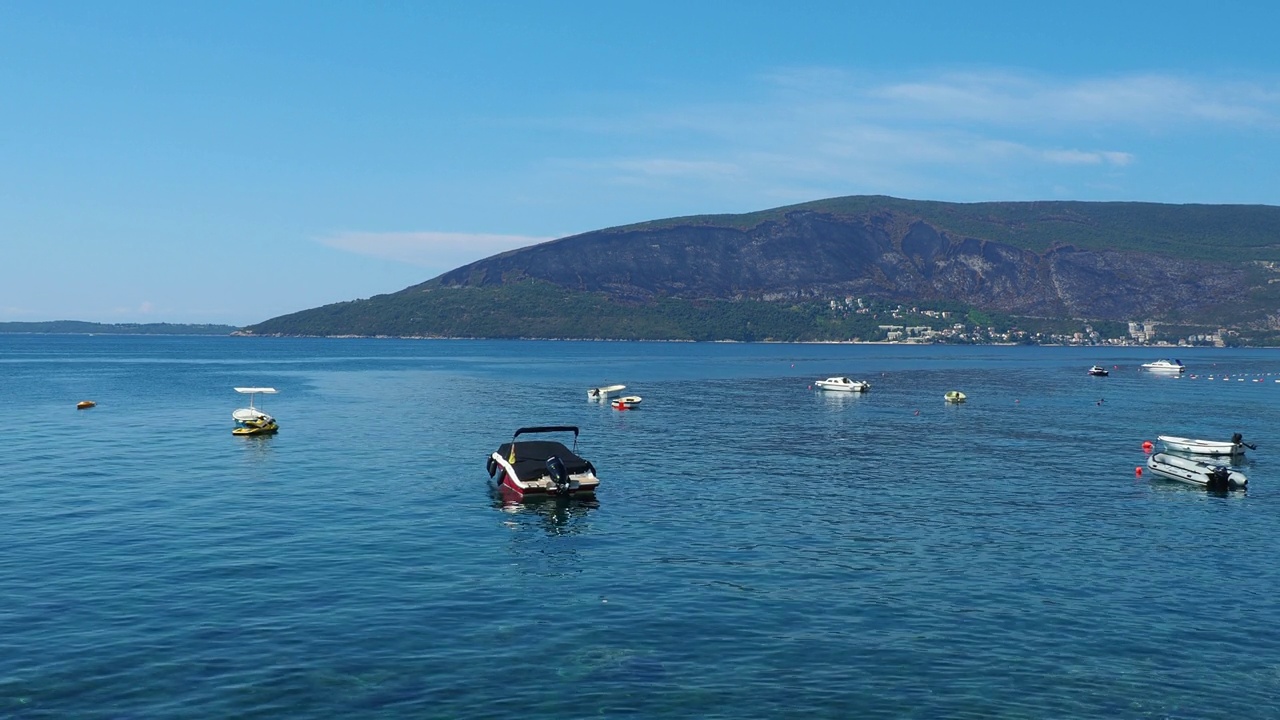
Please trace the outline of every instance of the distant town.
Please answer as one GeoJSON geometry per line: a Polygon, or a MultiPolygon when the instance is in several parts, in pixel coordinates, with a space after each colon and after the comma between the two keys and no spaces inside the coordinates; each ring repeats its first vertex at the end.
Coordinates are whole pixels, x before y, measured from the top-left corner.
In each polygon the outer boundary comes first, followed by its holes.
{"type": "Polygon", "coordinates": [[[1150,321],[1104,322],[1001,316],[965,309],[932,309],[849,297],[842,300],[829,300],[829,310],[838,315],[868,316],[872,319],[903,322],[881,322],[854,340],[911,344],[947,343],[964,344],[1022,344],[1100,346],[1227,347],[1240,335],[1237,331],[1225,328],[1179,334],[1182,327],[1150,321]],[[1076,325],[1079,329],[1065,330],[1061,325],[1076,325]]]}

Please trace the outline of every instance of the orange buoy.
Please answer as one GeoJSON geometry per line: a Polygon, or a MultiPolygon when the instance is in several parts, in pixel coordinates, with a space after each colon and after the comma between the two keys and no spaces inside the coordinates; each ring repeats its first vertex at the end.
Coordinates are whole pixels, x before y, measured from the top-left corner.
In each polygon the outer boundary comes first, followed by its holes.
{"type": "Polygon", "coordinates": [[[1140,477],[1141,477],[1143,473],[1143,469],[1141,466],[1137,466],[1136,468],[1135,466],[1135,476],[1140,477]]]}
{"type": "Polygon", "coordinates": [[[77,403],[77,409],[86,409],[94,407],[97,404],[93,401],[85,400],[77,403]]]}
{"type": "Polygon", "coordinates": [[[1144,441],[1142,444],[1142,449],[1146,452],[1150,453],[1154,448],[1154,444],[1150,441],[1144,441]]]}

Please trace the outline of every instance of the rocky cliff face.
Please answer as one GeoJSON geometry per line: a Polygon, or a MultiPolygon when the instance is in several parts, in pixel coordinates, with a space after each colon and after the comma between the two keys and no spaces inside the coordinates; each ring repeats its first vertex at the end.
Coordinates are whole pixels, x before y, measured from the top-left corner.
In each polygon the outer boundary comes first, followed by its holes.
{"type": "Polygon", "coordinates": [[[655,297],[779,299],[801,297],[870,297],[916,303],[946,299],[977,307],[1023,315],[1121,320],[1138,318],[1185,319],[1206,316],[1241,303],[1257,286],[1245,264],[1178,259],[1154,254],[1088,249],[1059,244],[1039,253],[990,240],[960,236],[906,214],[883,210],[855,217],[799,209],[746,229],[704,224],[674,224],[661,228],[636,227],[597,231],[494,256],[444,274],[424,286],[495,285],[532,276],[571,289],[604,292],[619,300],[643,303],[655,297]]]}

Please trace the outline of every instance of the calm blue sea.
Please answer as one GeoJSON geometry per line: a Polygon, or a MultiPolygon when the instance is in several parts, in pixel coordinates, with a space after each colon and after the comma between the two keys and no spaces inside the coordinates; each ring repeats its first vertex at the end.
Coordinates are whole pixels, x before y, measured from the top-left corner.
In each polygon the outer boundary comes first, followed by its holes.
{"type": "Polygon", "coordinates": [[[1280,715],[1280,351],[1227,350],[312,339],[0,335],[0,405],[9,423],[0,451],[0,718],[1262,718],[1280,715]],[[603,477],[597,503],[503,507],[489,493],[484,459],[520,425],[581,425],[579,449],[603,477]],[[1224,439],[1237,431],[1259,446],[1245,461],[1250,490],[1223,496],[1142,476],[1142,443],[1162,433],[1224,439]],[[283,428],[275,438],[233,438],[231,416],[245,384],[277,387],[263,402],[283,428]],[[586,400],[586,388],[616,381],[645,398],[641,409],[623,413],[586,400]],[[822,395],[809,386],[831,374],[871,381],[866,396],[822,395]],[[1182,358],[1196,378],[1152,377],[1137,366],[1164,355],[1182,358]],[[1085,375],[1092,363],[1116,367],[1107,379],[1085,375]],[[944,405],[949,389],[967,392],[968,404],[944,405]]]}

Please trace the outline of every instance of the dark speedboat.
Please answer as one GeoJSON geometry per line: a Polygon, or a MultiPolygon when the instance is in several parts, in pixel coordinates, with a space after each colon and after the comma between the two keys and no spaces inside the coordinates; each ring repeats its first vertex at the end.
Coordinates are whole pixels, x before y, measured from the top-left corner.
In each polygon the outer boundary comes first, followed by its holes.
{"type": "Polygon", "coordinates": [[[576,455],[576,445],[579,429],[574,426],[523,427],[515,431],[511,442],[503,444],[488,457],[487,468],[489,475],[503,494],[521,500],[543,497],[593,497],[599,482],[592,463],[576,455]],[[572,450],[559,442],[547,440],[534,440],[516,441],[520,435],[552,433],[555,432],[573,432],[574,444],[572,450]]]}

